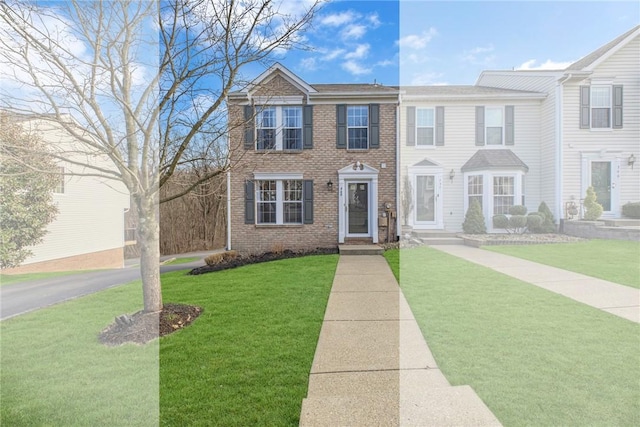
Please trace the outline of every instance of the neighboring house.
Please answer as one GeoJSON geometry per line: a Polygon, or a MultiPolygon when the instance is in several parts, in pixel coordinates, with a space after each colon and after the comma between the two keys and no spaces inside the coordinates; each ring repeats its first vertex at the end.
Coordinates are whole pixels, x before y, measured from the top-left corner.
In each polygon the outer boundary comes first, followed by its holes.
{"type": "Polygon", "coordinates": [[[230,94],[228,98],[230,133],[229,141],[232,167],[230,175],[230,247],[243,252],[258,252],[287,249],[311,249],[319,247],[335,247],[340,243],[352,241],[379,243],[396,239],[395,220],[396,198],[396,124],[398,97],[397,89],[375,84],[309,84],[279,64],[275,64],[244,89],[230,94]]]}
{"type": "Polygon", "coordinates": [[[547,93],[547,98],[542,102],[541,121],[541,160],[547,167],[541,181],[541,192],[558,218],[567,218],[567,207],[573,203],[578,205],[585,196],[587,187],[593,186],[597,194],[597,199],[604,209],[603,218],[620,218],[621,206],[628,202],[640,201],[640,165],[634,165],[640,156],[640,25],[630,30],[561,71],[485,71],[480,76],[476,84],[512,89],[531,90],[547,93]],[[549,194],[554,194],[554,200],[550,200],[549,194]]]}
{"type": "MultiPolygon", "coordinates": [[[[58,208],[58,213],[54,221],[47,226],[48,231],[42,243],[31,248],[33,255],[25,260],[19,268],[3,270],[3,274],[81,270],[109,268],[121,268],[124,264],[124,213],[129,207],[129,194],[123,183],[89,176],[73,176],[72,173],[91,173],[91,169],[74,163],[58,161],[60,173],[58,187],[54,190],[53,199],[58,208]]],[[[105,169],[113,169],[115,165],[107,158],[80,154],[87,149],[67,133],[61,126],[49,121],[22,116],[21,123],[26,130],[38,133],[45,142],[55,150],[78,154],[64,154],[72,160],[101,167],[105,169]]]]}
{"type": "Polygon", "coordinates": [[[402,87],[400,132],[401,173],[403,177],[401,195],[410,200],[411,208],[406,217],[406,227],[415,230],[432,230],[461,231],[465,213],[472,199],[480,201],[488,230],[492,228],[491,217],[496,214],[508,213],[509,206],[524,204],[535,211],[543,196],[540,189],[540,182],[545,172],[540,156],[541,130],[541,103],[546,97],[545,93],[474,86],[444,86],[422,87],[402,87]]]}

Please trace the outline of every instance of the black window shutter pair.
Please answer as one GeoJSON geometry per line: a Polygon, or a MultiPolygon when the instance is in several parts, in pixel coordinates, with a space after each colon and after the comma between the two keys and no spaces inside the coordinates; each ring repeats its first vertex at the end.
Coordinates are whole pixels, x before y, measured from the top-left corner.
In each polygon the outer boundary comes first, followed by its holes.
{"type": "MultiPolygon", "coordinates": [[[[613,91],[612,120],[612,129],[619,129],[623,128],[623,85],[615,85],[611,87],[613,91]]],[[[580,114],[579,127],[582,129],[588,129],[591,127],[590,118],[590,86],[580,86],[580,114]]]]}
{"type": "MultiPolygon", "coordinates": [[[[248,105],[244,107],[245,132],[244,130],[244,149],[251,150],[255,148],[255,125],[254,108],[248,105]]],[[[303,149],[313,149],[313,105],[305,105],[303,108],[303,149]]]]}
{"type": "MultiPolygon", "coordinates": [[[[336,107],[336,148],[341,149],[347,149],[347,105],[343,104],[338,104],[336,107]]],[[[369,148],[376,149],[380,147],[380,127],[379,104],[369,104],[369,126],[368,130],[369,138],[369,148]]]]}
{"type": "MultiPolygon", "coordinates": [[[[406,122],[406,146],[416,146],[416,107],[407,107],[406,110],[407,117],[406,122]]],[[[436,146],[444,146],[444,106],[435,107],[435,133],[434,137],[436,146]]]]}
{"type": "MultiPolygon", "coordinates": [[[[303,224],[313,224],[313,219],[314,215],[313,208],[313,200],[314,196],[313,187],[313,180],[303,180],[303,224]]],[[[245,224],[256,224],[255,209],[255,185],[254,181],[249,180],[245,182],[245,224]]]]}
{"type": "MultiPolygon", "coordinates": [[[[508,105],[504,107],[505,118],[504,116],[504,134],[505,136],[504,145],[511,146],[515,144],[514,123],[514,106],[508,105]]],[[[475,146],[485,146],[485,106],[476,106],[476,131],[475,146]]]]}

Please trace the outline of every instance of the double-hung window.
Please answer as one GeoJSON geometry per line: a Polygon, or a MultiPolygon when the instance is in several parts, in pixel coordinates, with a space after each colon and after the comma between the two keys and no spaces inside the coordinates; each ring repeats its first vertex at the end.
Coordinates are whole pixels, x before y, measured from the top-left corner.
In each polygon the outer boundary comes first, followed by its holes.
{"type": "Polygon", "coordinates": [[[492,107],[486,107],[485,112],[485,121],[486,143],[488,145],[503,145],[504,116],[503,108],[499,107],[498,108],[492,107]]]}
{"type": "Polygon", "coordinates": [[[302,213],[303,207],[303,184],[302,180],[258,180],[256,183],[256,190],[257,224],[303,224],[303,219],[302,213]]]}
{"type": "Polygon", "coordinates": [[[432,108],[416,108],[416,146],[434,146],[435,116],[435,110],[432,108]]]}
{"type": "Polygon", "coordinates": [[[468,178],[468,206],[471,206],[472,200],[477,200],[482,209],[483,203],[483,175],[469,175],[468,178]]]}
{"type": "Polygon", "coordinates": [[[302,150],[302,140],[303,136],[302,125],[302,106],[266,106],[258,109],[256,117],[256,133],[257,131],[256,146],[256,150],[302,150]]]}
{"type": "Polygon", "coordinates": [[[611,128],[611,86],[605,85],[593,85],[591,88],[591,96],[590,94],[591,102],[591,128],[611,128]]]}
{"type": "Polygon", "coordinates": [[[515,182],[514,184],[515,176],[493,176],[493,211],[494,215],[501,214],[509,214],[509,208],[515,204],[515,182]]]}
{"type": "Polygon", "coordinates": [[[369,110],[368,106],[347,106],[347,130],[348,142],[347,149],[368,149],[369,110]]]}
{"type": "Polygon", "coordinates": [[[58,194],[63,194],[65,191],[65,168],[63,167],[57,167],[57,174],[59,174],[55,177],[56,181],[56,186],[53,191],[53,193],[58,194]]]}

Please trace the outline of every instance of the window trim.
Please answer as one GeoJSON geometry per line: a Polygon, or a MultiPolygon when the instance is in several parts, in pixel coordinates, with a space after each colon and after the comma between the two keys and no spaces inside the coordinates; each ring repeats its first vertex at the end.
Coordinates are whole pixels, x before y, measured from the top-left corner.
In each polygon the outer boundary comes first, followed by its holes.
{"type": "Polygon", "coordinates": [[[369,129],[370,119],[370,110],[368,104],[356,104],[352,105],[346,105],[346,136],[347,150],[360,151],[370,150],[370,133],[369,129]],[[351,140],[349,134],[350,129],[366,129],[366,148],[355,148],[351,147],[351,140]],[[367,124],[363,126],[349,126],[349,110],[353,108],[360,108],[367,112],[366,113],[367,124]]]}
{"type": "Polygon", "coordinates": [[[436,147],[436,107],[416,107],[415,112],[415,147],[418,148],[428,148],[428,149],[436,147]],[[432,116],[433,122],[432,126],[420,126],[418,116],[419,118],[419,111],[421,110],[432,111],[432,116]],[[432,144],[423,144],[419,143],[418,130],[420,129],[432,129],[432,144]]]}
{"type": "Polygon", "coordinates": [[[590,130],[595,131],[608,131],[613,129],[613,85],[606,83],[594,83],[589,86],[589,124],[590,130]],[[593,102],[593,88],[607,88],[609,91],[608,107],[594,107],[593,102]],[[608,109],[608,127],[594,127],[593,112],[595,108],[601,109],[606,108],[608,109]]]}
{"type": "MultiPolygon", "coordinates": [[[[495,106],[484,106],[484,134],[485,142],[484,146],[488,148],[495,147],[502,147],[506,146],[506,134],[505,127],[506,129],[505,120],[506,112],[504,106],[497,107],[495,106]],[[490,126],[488,126],[488,116],[489,110],[500,110],[501,114],[501,144],[490,144],[488,136],[487,131],[490,126]]],[[[491,126],[492,128],[497,126],[491,126]]]]}
{"type": "Polygon", "coordinates": [[[256,105],[256,117],[254,129],[255,141],[254,150],[260,152],[276,151],[287,152],[298,152],[303,150],[304,146],[304,110],[303,105],[280,104],[276,105],[256,105]],[[284,148],[284,133],[285,129],[298,129],[300,134],[299,144],[299,148],[284,148]],[[261,129],[274,129],[274,148],[259,148],[259,133],[261,129]],[[285,127],[284,118],[284,108],[290,109],[294,108],[299,111],[299,127],[285,127]],[[262,112],[267,109],[275,109],[275,127],[262,128],[262,123],[261,116],[262,112]]]}
{"type": "Polygon", "coordinates": [[[65,168],[62,166],[57,166],[56,168],[57,170],[56,174],[57,172],[56,179],[57,177],[56,187],[52,190],[53,194],[59,194],[57,195],[65,194],[66,185],[65,178],[65,168]]]}
{"type": "Polygon", "coordinates": [[[255,191],[254,199],[255,221],[255,226],[300,226],[304,225],[304,203],[305,199],[304,192],[304,182],[302,173],[254,173],[254,180],[255,184],[254,193],[255,191]],[[275,202],[275,222],[260,222],[260,218],[258,206],[262,203],[272,203],[271,201],[265,202],[261,200],[259,181],[274,181],[276,185],[275,188],[276,193],[275,202]],[[284,181],[298,181],[300,184],[300,201],[285,201],[284,181]],[[284,203],[300,203],[300,222],[284,222],[284,203]]]}

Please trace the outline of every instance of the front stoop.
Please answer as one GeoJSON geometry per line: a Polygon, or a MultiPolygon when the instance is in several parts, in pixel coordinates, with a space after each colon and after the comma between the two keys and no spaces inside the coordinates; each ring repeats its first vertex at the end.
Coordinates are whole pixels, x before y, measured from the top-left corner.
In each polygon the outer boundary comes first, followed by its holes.
{"type": "Polygon", "coordinates": [[[339,255],[381,255],[384,253],[384,249],[377,245],[371,244],[367,245],[363,244],[350,245],[347,244],[343,245],[339,245],[339,255]]]}

